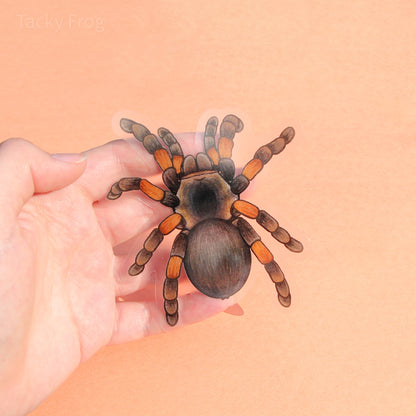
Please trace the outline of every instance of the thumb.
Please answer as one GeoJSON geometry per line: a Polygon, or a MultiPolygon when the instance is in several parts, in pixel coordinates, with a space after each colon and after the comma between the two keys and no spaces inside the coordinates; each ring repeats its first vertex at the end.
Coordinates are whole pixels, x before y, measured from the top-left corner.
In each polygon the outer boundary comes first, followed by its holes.
{"type": "Polygon", "coordinates": [[[0,210],[7,210],[1,214],[2,218],[7,213],[15,218],[19,213],[24,204],[36,193],[45,193],[60,189],[73,183],[83,172],[86,166],[85,156],[81,154],[58,154],[53,156],[45,152],[29,142],[23,139],[10,139],[0,144],[0,210]]]}

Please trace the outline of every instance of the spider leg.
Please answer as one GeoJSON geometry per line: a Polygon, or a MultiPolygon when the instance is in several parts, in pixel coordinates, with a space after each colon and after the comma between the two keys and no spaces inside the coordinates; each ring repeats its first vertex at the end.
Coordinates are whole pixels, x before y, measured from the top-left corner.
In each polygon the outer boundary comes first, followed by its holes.
{"type": "Polygon", "coordinates": [[[206,153],[212,161],[214,165],[218,165],[219,157],[216,147],[215,139],[218,125],[218,118],[214,116],[210,118],[207,122],[205,129],[204,136],[204,147],[206,153]]]}
{"type": "Polygon", "coordinates": [[[179,144],[171,133],[165,129],[159,129],[162,138],[169,148],[171,154],[165,149],[155,135],[153,134],[143,125],[123,117],[120,121],[120,125],[123,130],[128,133],[132,133],[138,141],[140,141],[148,152],[153,155],[154,159],[158,164],[163,172],[162,178],[165,184],[171,191],[175,193],[179,187],[178,168],[179,165],[179,172],[182,163],[183,153],[179,144]]]}
{"type": "Polygon", "coordinates": [[[178,175],[181,171],[183,159],[183,151],[180,144],[174,136],[168,129],[164,128],[158,128],[158,135],[164,142],[167,145],[172,156],[172,162],[176,172],[178,175]]]}
{"type": "Polygon", "coordinates": [[[166,315],[166,319],[169,325],[174,326],[178,320],[178,303],[177,299],[178,295],[178,279],[180,275],[187,244],[187,235],[185,231],[182,231],[174,240],[166,270],[166,276],[163,289],[164,304],[164,308],[166,315]]]}
{"type": "Polygon", "coordinates": [[[278,295],[278,299],[281,304],[286,307],[290,306],[291,298],[289,286],[282,271],[279,266],[274,260],[273,255],[264,244],[261,240],[260,237],[247,221],[242,218],[236,218],[233,223],[239,230],[242,237],[251,250],[257,258],[264,266],[271,279],[275,284],[278,295]]]}
{"type": "Polygon", "coordinates": [[[195,158],[193,155],[188,155],[184,158],[183,165],[183,172],[185,176],[192,173],[197,171],[196,159],[195,158]]]}
{"type": "Polygon", "coordinates": [[[209,119],[206,126],[204,138],[205,151],[215,166],[217,166],[218,170],[227,181],[231,181],[234,177],[235,169],[234,163],[231,158],[233,145],[234,145],[233,140],[235,133],[241,131],[243,128],[243,122],[236,116],[232,114],[225,116],[220,125],[220,136],[218,142],[218,149],[215,144],[215,138],[218,124],[218,120],[215,116],[209,119]]]}
{"type": "Polygon", "coordinates": [[[227,115],[223,120],[220,127],[220,137],[218,143],[218,150],[219,156],[218,169],[224,178],[229,182],[234,178],[235,170],[235,166],[233,160],[231,159],[233,146],[234,146],[233,138],[234,138],[236,132],[240,132],[243,128],[243,122],[237,116],[233,115],[227,115]]]}
{"type": "Polygon", "coordinates": [[[286,230],[279,225],[278,221],[265,211],[260,209],[253,204],[243,200],[236,200],[231,207],[233,214],[241,214],[249,218],[254,219],[265,229],[270,232],[275,239],[286,246],[290,250],[294,252],[300,252],[303,250],[303,246],[301,242],[291,237],[287,230],[286,230]]]}
{"type": "Polygon", "coordinates": [[[140,178],[136,177],[128,177],[124,178],[113,184],[107,196],[108,199],[113,200],[119,198],[123,192],[134,190],[140,190],[152,199],[160,202],[164,205],[173,208],[179,204],[179,199],[175,194],[171,192],[158,187],[145,179],[140,178]]]}
{"type": "Polygon", "coordinates": [[[134,276],[140,274],[143,270],[145,266],[150,259],[152,257],[153,253],[162,241],[165,235],[169,234],[183,222],[183,217],[177,213],[173,213],[167,217],[161,222],[157,228],[153,229],[145,241],[141,250],[137,254],[135,259],[135,263],[130,267],[128,271],[129,275],[134,276]]]}
{"type": "Polygon", "coordinates": [[[164,128],[158,128],[158,135],[164,142],[168,146],[172,159],[172,167],[168,167],[163,173],[163,179],[165,184],[174,192],[178,190],[180,182],[179,180],[181,172],[184,159],[183,151],[180,144],[172,133],[168,129],[164,128]]]}
{"type": "Polygon", "coordinates": [[[275,139],[266,145],[260,147],[256,152],[252,160],[247,163],[243,169],[242,173],[234,178],[231,182],[231,188],[232,192],[238,195],[246,189],[251,181],[262,169],[265,164],[270,160],[273,155],[276,155],[282,151],[289,142],[293,139],[295,132],[292,127],[288,127],[282,131],[279,137],[275,139]]]}

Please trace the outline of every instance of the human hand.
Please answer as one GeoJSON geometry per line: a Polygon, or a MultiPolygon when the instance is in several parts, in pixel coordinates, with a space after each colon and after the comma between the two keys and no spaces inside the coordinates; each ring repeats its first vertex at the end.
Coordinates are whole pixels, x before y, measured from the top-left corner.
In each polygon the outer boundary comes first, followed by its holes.
{"type": "MultiPolygon", "coordinates": [[[[154,227],[172,211],[142,195],[130,192],[114,202],[105,199],[111,185],[124,176],[147,176],[159,172],[156,163],[135,140],[118,140],[79,155],[75,154],[49,155],[23,139],[11,139],[0,145],[0,297],[0,409],[4,415],[21,415],[33,409],[70,375],[77,366],[106,344],[125,342],[170,329],[166,322],[162,299],[154,295],[155,288],[163,281],[166,262],[153,260],[137,278],[127,275],[127,269],[140,245],[132,246],[135,234],[142,233],[142,241],[148,230],[154,227]]],[[[234,301],[209,298],[194,290],[179,297],[180,317],[177,327],[201,320],[231,306],[234,301]]]]}

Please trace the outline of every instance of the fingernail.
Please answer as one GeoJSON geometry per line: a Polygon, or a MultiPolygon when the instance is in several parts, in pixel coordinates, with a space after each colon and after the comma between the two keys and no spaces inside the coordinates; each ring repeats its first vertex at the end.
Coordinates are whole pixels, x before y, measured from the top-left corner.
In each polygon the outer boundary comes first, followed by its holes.
{"type": "Polygon", "coordinates": [[[51,156],[58,160],[63,162],[74,163],[80,163],[84,161],[87,157],[85,154],[73,153],[55,153],[57,154],[52,154],[51,156]]]}

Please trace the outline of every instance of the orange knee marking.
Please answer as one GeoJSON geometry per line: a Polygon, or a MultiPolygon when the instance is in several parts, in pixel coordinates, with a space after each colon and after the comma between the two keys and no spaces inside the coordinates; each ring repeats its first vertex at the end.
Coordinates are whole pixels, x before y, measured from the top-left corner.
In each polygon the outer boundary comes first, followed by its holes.
{"type": "Polygon", "coordinates": [[[208,152],[206,152],[215,165],[218,165],[219,161],[219,155],[217,151],[214,147],[211,147],[211,148],[206,151],[208,152]]]}
{"type": "Polygon", "coordinates": [[[175,229],[180,223],[182,221],[182,217],[179,213],[174,213],[161,222],[159,226],[159,230],[165,235],[169,233],[175,229]]]}
{"type": "Polygon", "coordinates": [[[152,184],[148,181],[146,179],[142,179],[140,183],[140,190],[146,194],[146,195],[155,200],[159,201],[163,199],[164,195],[165,192],[160,188],[152,184]]]}
{"type": "Polygon", "coordinates": [[[166,276],[169,278],[174,279],[178,278],[180,274],[182,262],[182,258],[178,256],[173,256],[169,258],[169,259],[166,272],[166,276]]]}
{"type": "Polygon", "coordinates": [[[174,155],[173,158],[173,166],[178,174],[180,173],[183,160],[183,156],[178,155],[174,155]]]}
{"type": "Polygon", "coordinates": [[[254,205],[246,201],[240,200],[236,200],[233,204],[233,206],[237,211],[246,216],[253,219],[257,218],[257,217],[259,213],[259,209],[254,205]]]}
{"type": "Polygon", "coordinates": [[[163,171],[172,166],[172,161],[166,149],[162,148],[155,151],[154,156],[155,159],[163,171]]]}
{"type": "Polygon", "coordinates": [[[221,137],[219,140],[218,147],[219,154],[221,158],[230,158],[232,154],[232,150],[234,145],[233,140],[225,137],[221,137]]]}
{"type": "Polygon", "coordinates": [[[266,264],[271,262],[272,260],[273,262],[273,255],[262,242],[260,239],[252,244],[251,248],[253,252],[258,259],[262,264],[266,264]]]}
{"type": "Polygon", "coordinates": [[[259,172],[262,168],[263,164],[260,159],[252,159],[251,161],[247,163],[242,172],[242,174],[250,180],[252,180],[259,172]]]}

